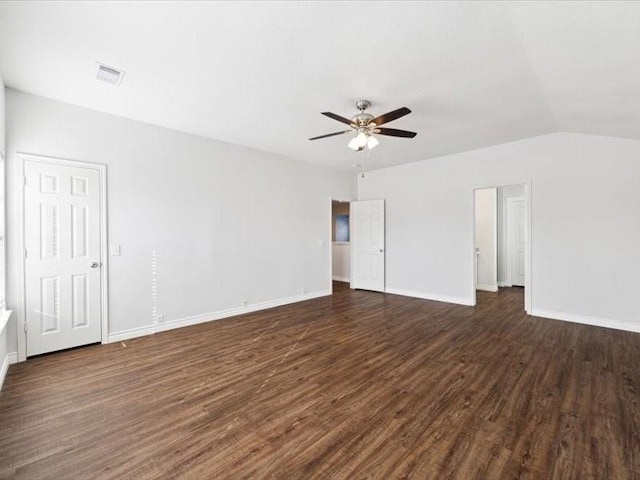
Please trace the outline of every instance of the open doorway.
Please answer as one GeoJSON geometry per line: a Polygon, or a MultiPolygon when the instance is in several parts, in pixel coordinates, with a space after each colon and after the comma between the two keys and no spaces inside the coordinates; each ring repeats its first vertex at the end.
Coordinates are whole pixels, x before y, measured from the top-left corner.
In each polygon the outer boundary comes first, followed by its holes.
{"type": "Polygon", "coordinates": [[[350,283],[350,201],[332,200],[331,208],[332,212],[331,255],[332,281],[350,283]]]}
{"type": "Polygon", "coordinates": [[[520,300],[526,311],[530,311],[530,230],[529,183],[519,183],[474,189],[474,241],[473,246],[474,268],[473,284],[474,302],[495,300],[500,293],[520,300]]]}

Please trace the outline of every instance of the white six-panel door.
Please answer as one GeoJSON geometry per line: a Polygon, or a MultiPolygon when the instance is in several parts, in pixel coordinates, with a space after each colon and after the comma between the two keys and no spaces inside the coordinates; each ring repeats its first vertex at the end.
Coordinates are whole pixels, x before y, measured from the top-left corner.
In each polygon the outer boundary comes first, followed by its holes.
{"type": "Polygon", "coordinates": [[[373,200],[369,201],[359,201],[351,202],[350,207],[351,229],[350,236],[352,249],[351,254],[352,269],[351,276],[351,288],[363,289],[384,292],[385,288],[385,219],[384,200],[373,200]]]}
{"type": "Polygon", "coordinates": [[[101,341],[101,244],[100,173],[98,169],[25,161],[25,193],[24,197],[25,243],[25,282],[27,355],[34,355],[101,341]]]}
{"type": "Polygon", "coordinates": [[[519,197],[515,198],[509,198],[507,201],[507,247],[509,275],[511,285],[520,286],[525,286],[525,262],[526,240],[527,236],[526,227],[526,202],[524,198],[519,197]]]}

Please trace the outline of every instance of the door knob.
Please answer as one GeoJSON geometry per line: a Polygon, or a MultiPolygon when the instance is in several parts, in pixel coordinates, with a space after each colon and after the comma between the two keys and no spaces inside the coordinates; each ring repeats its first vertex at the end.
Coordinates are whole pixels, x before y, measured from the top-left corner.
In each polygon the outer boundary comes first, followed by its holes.
{"type": "Polygon", "coordinates": [[[379,252],[382,253],[384,252],[384,249],[379,249],[379,252]]]}
{"type": "Polygon", "coordinates": [[[100,266],[99,262],[95,262],[95,261],[90,264],[91,269],[92,268],[98,268],[100,266]]]}

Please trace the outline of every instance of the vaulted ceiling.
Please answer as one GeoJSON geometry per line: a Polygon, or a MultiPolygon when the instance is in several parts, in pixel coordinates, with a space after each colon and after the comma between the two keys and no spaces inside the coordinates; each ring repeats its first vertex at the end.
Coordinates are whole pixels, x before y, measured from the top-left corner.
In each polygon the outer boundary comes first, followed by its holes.
{"type": "Polygon", "coordinates": [[[61,101],[215,139],[340,168],[351,168],[354,163],[364,163],[367,169],[425,159],[562,130],[640,139],[640,2],[317,2],[130,2],[0,2],[0,71],[9,87],[61,101]],[[342,125],[319,114],[327,110],[349,117],[356,113],[354,103],[359,97],[371,100],[374,115],[407,105],[414,113],[387,126],[417,131],[415,140],[380,137],[381,145],[368,153],[355,153],[346,147],[347,135],[311,142],[307,138],[344,129],[342,125]],[[95,80],[95,61],[127,71],[123,83],[117,87],[95,80]]]}

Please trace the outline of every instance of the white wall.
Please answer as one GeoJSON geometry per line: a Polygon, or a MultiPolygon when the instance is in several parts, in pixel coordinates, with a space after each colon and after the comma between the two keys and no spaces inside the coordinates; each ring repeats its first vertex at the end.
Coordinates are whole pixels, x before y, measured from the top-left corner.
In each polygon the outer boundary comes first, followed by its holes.
{"type": "Polygon", "coordinates": [[[0,151],[2,154],[2,156],[5,156],[5,138],[6,134],[5,132],[6,128],[5,125],[6,121],[5,118],[6,114],[5,97],[5,87],[4,80],[0,74],[0,151]]]}
{"type": "Polygon", "coordinates": [[[475,231],[476,261],[476,288],[481,290],[492,291],[496,292],[498,287],[497,268],[497,188],[489,188],[475,190],[475,231]]]}
{"type": "Polygon", "coordinates": [[[386,266],[388,288],[466,303],[472,300],[473,188],[520,183],[527,178],[531,180],[532,240],[532,278],[531,299],[534,314],[611,326],[640,331],[640,312],[636,301],[640,289],[640,141],[578,134],[558,133],[371,172],[358,179],[358,196],[361,200],[381,198],[386,200],[387,223],[386,266]]]}
{"type": "Polygon", "coordinates": [[[346,242],[334,242],[332,245],[332,278],[337,281],[348,282],[350,281],[350,243],[346,242]]]}
{"type": "Polygon", "coordinates": [[[0,309],[5,306],[6,281],[5,268],[5,233],[6,191],[5,178],[6,140],[6,95],[4,82],[0,74],[0,309]]]}
{"type": "Polygon", "coordinates": [[[497,263],[498,267],[498,286],[506,286],[508,280],[507,267],[507,235],[506,212],[506,205],[505,203],[508,198],[521,197],[525,197],[525,187],[523,183],[516,185],[512,185],[502,186],[497,189],[497,229],[498,241],[497,245],[498,253],[497,263]]]}
{"type": "MultiPolygon", "coordinates": [[[[139,329],[137,333],[148,333],[152,327],[152,309],[165,316],[167,322],[195,317],[200,320],[231,311],[241,311],[244,299],[248,301],[249,307],[280,299],[299,298],[304,290],[310,296],[328,293],[330,286],[330,197],[352,198],[352,175],[279,156],[194,136],[69,105],[7,89],[8,192],[9,306],[20,313],[18,229],[19,225],[19,151],[49,156],[107,164],[109,243],[121,245],[121,256],[109,258],[110,277],[109,300],[111,333],[139,329]],[[152,299],[152,259],[157,258],[157,304],[152,299]]],[[[12,342],[16,341],[15,327],[23,321],[18,314],[12,325],[12,342]]]]}
{"type": "MultiPolygon", "coordinates": [[[[4,201],[3,197],[4,187],[4,163],[3,159],[5,155],[5,85],[2,77],[0,74],[0,182],[3,182],[0,186],[0,207],[3,211],[0,211],[0,236],[4,234],[4,230],[1,223],[4,216],[4,201]]],[[[2,386],[9,363],[9,353],[16,350],[9,348],[8,327],[3,314],[0,311],[0,389],[2,386]]],[[[4,303],[4,265],[0,257],[0,304],[4,303]]],[[[4,242],[0,241],[0,255],[2,255],[3,243],[4,242]]]]}

